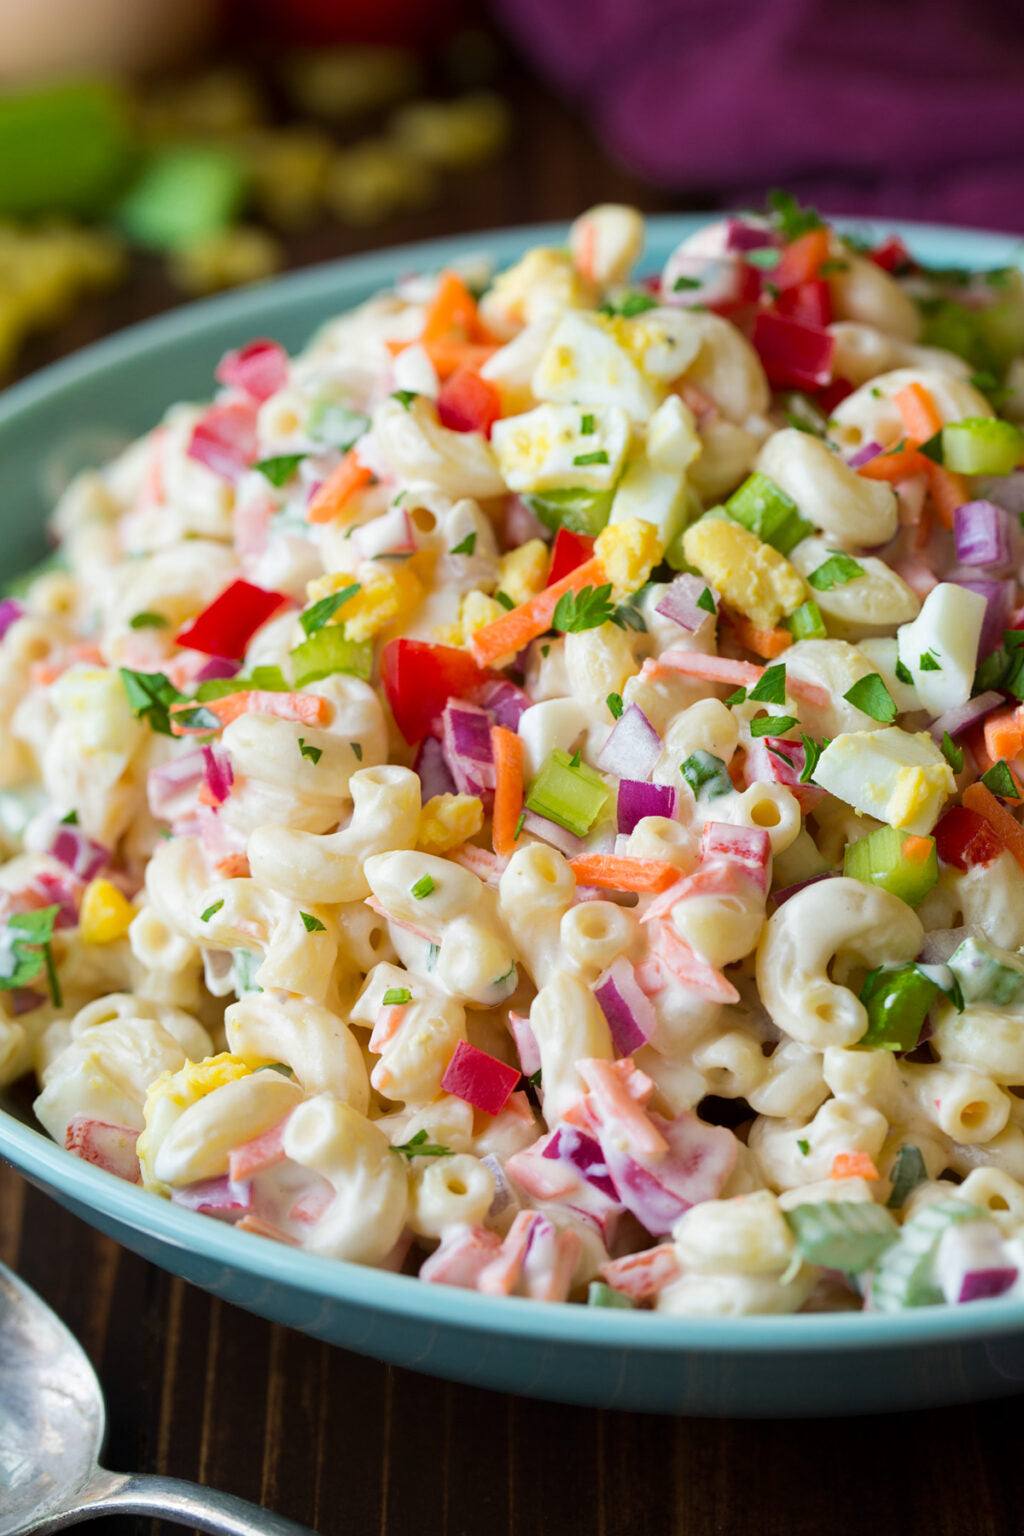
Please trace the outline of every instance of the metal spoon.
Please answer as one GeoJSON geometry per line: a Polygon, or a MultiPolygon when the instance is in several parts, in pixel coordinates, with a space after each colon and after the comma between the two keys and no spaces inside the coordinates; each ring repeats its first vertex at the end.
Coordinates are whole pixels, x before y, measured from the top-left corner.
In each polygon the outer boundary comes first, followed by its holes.
{"type": "Polygon", "coordinates": [[[0,1264],[0,1536],[19,1536],[32,1530],[39,1536],[106,1513],[150,1515],[226,1536],[313,1536],[306,1528],[233,1495],[164,1476],[111,1473],[97,1465],[105,1434],[105,1408],[100,1384],[80,1344],[41,1299],[4,1266],[0,1264]]]}

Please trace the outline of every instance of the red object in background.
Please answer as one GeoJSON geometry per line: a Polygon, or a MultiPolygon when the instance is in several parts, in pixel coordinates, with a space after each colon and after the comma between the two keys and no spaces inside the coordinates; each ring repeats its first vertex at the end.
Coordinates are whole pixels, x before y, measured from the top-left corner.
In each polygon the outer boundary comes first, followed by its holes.
{"type": "Polygon", "coordinates": [[[962,870],[991,863],[1004,851],[1004,846],[988,821],[976,812],[966,807],[958,806],[949,809],[941,818],[935,827],[934,834],[939,859],[962,870]]]}
{"type": "Polygon", "coordinates": [[[478,431],[489,438],[493,424],[501,416],[501,398],[495,387],[483,379],[474,369],[462,366],[442,382],[437,402],[439,418],[444,427],[460,432],[478,431]]]}
{"type": "Polygon", "coordinates": [[[754,320],[752,343],[760,358],[770,383],[775,388],[817,389],[829,384],[835,343],[833,337],[825,330],[768,310],[760,310],[754,320]]]}
{"type": "Polygon", "coordinates": [[[380,663],[382,686],[396,723],[406,741],[412,744],[425,737],[450,698],[463,698],[490,679],[491,674],[477,666],[468,653],[457,648],[402,638],[385,644],[380,663]]]}
{"type": "Polygon", "coordinates": [[[373,0],[372,5],[355,0],[235,0],[228,6],[229,14],[248,36],[252,31],[268,33],[293,43],[320,45],[363,43],[407,45],[436,44],[460,26],[482,19],[482,8],[460,0],[373,0]]]}
{"type": "Polygon", "coordinates": [[[557,532],[552,551],[549,571],[545,586],[549,587],[560,580],[592,557],[595,543],[594,538],[560,527],[557,532]]]}
{"type": "Polygon", "coordinates": [[[778,313],[797,320],[804,324],[822,329],[831,324],[833,316],[830,292],[826,281],[819,278],[803,282],[780,292],[775,305],[778,313]]]}
{"type": "Polygon", "coordinates": [[[251,637],[273,614],[290,601],[285,594],[264,589],[240,579],[233,582],[204,610],[178,633],[174,640],[177,644],[209,655],[236,660],[242,658],[251,637]]]}

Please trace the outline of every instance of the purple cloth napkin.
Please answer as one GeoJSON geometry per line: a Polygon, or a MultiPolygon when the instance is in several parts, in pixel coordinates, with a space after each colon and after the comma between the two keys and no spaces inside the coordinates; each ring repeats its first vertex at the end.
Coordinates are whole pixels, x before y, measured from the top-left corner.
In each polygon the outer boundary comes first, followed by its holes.
{"type": "Polygon", "coordinates": [[[494,0],[505,27],[546,76],[587,114],[610,149],[641,175],[666,187],[709,196],[726,205],[759,204],[767,188],[778,184],[834,212],[909,217],[1024,231],[1024,4],[1013,0],[801,0],[494,0]]]}

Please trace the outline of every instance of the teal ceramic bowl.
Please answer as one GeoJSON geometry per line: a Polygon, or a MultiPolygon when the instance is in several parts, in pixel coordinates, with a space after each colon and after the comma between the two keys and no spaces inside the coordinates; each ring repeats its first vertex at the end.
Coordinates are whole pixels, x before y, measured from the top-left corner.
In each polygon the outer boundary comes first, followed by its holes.
{"type": "MultiPolygon", "coordinates": [[[[22,1096],[0,1094],[0,1155],[67,1208],[148,1259],[225,1299],[260,1315],[378,1359],[468,1383],[566,1402],[688,1415],[772,1417],[890,1411],[998,1396],[1024,1390],[1024,1302],[986,1301],[955,1309],[926,1308],[900,1315],[847,1314],[703,1320],[494,1298],[312,1256],[227,1227],[149,1195],[64,1152],[29,1123],[22,1096]]],[[[95,463],[155,421],[170,402],[209,395],[213,368],[223,350],[259,333],[272,335],[294,350],[324,321],[406,272],[438,266],[457,252],[486,250],[504,263],[535,242],[561,243],[564,227],[539,227],[437,242],[351,259],[183,309],[88,349],[0,395],[2,575],[10,577],[44,553],[43,523],[65,470],[95,463]]],[[[913,251],[931,264],[996,266],[1017,260],[1020,243],[1011,238],[921,225],[901,230],[913,251]]],[[[648,262],[654,266],[703,219],[663,218],[651,220],[648,262]]]]}

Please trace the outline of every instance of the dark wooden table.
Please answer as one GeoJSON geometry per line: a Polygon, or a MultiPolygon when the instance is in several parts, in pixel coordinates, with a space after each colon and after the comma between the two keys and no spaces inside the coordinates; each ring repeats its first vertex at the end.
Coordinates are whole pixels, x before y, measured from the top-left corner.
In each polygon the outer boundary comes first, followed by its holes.
{"type": "MultiPolygon", "coordinates": [[[[237,1492],[333,1536],[747,1536],[1009,1536],[1024,1529],[1024,1464],[1021,1401],[873,1419],[794,1422],[724,1422],[605,1413],[528,1401],[444,1383],[351,1355],[254,1318],[166,1275],[93,1231],[0,1166],[0,1256],[51,1303],[86,1346],[106,1389],[110,1430],[106,1462],[115,1469],[159,1471],[237,1492]]],[[[444,200],[430,210],[357,237],[335,228],[292,242],[290,258],[296,266],[370,247],[454,231],[570,216],[597,200],[628,199],[654,211],[674,204],[628,177],[560,106],[527,84],[512,85],[518,112],[517,150],[502,164],[449,182],[444,200]]],[[[25,354],[26,369],[177,301],[154,265],[140,264],[130,287],[97,303],[25,354]]],[[[92,1529],[123,1533],[129,1522],[106,1520],[92,1529]]]]}

